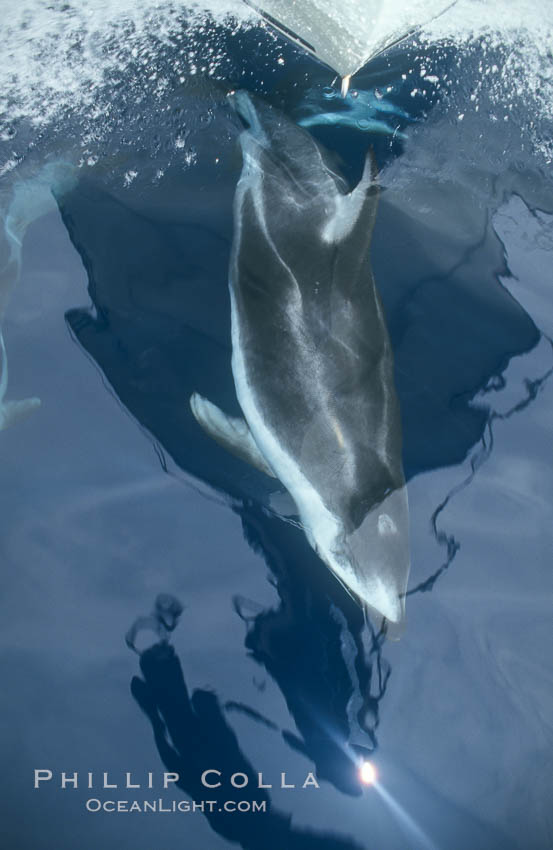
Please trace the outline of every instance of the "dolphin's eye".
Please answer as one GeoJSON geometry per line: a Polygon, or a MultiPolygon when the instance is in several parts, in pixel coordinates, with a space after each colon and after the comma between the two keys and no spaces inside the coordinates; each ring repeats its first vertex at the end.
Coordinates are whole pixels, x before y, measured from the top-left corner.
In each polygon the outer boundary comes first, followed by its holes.
{"type": "Polygon", "coordinates": [[[392,534],[397,532],[397,528],[394,522],[388,514],[384,513],[379,515],[378,520],[378,530],[380,535],[392,534]]]}

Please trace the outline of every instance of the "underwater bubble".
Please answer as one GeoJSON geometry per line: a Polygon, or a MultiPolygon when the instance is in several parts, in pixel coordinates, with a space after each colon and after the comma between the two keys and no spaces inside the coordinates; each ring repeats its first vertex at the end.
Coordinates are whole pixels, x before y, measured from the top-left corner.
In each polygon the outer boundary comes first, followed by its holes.
{"type": "Polygon", "coordinates": [[[335,90],[331,87],[324,87],[322,91],[323,97],[326,99],[333,99],[336,95],[337,94],[335,90]]]}

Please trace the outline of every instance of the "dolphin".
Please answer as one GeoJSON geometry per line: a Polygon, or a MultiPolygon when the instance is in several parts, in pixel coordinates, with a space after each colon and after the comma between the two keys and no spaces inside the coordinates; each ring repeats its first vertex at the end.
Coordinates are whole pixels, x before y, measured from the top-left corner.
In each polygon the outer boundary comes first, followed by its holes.
{"type": "Polygon", "coordinates": [[[377,90],[367,91],[357,89],[349,92],[343,97],[339,97],[337,91],[331,87],[326,87],[322,92],[317,88],[310,91],[301,106],[301,110],[308,112],[296,121],[301,126],[308,128],[316,126],[338,126],[365,132],[395,136],[404,140],[408,137],[397,126],[394,127],[378,116],[384,114],[409,122],[413,120],[408,113],[377,90]],[[321,110],[321,102],[330,103],[331,108],[325,111],[321,110]]]}
{"type": "Polygon", "coordinates": [[[384,121],[378,119],[367,117],[358,117],[352,113],[341,111],[329,111],[303,118],[297,123],[306,128],[318,126],[337,126],[364,132],[397,137],[403,140],[408,139],[405,134],[384,121]]]}
{"type": "Polygon", "coordinates": [[[75,184],[75,168],[68,163],[62,160],[47,163],[35,174],[23,180],[18,173],[12,187],[0,193],[0,431],[25,418],[40,406],[40,398],[32,397],[20,400],[6,400],[8,385],[8,359],[2,329],[2,325],[11,295],[19,280],[21,268],[21,255],[24,236],[30,224],[48,212],[56,208],[55,192],[62,193],[75,184]]]}
{"type": "Polygon", "coordinates": [[[408,501],[402,466],[400,409],[394,385],[393,356],[383,311],[371,270],[369,249],[378,196],[371,156],[367,158],[361,180],[352,192],[335,172],[326,153],[306,131],[242,91],[232,95],[234,107],[246,126],[240,137],[243,165],[234,200],[234,232],[229,281],[231,305],[232,369],[236,393],[244,418],[230,417],[196,392],[189,401],[195,418],[214,439],[267,474],[278,478],[292,496],[309,543],[349,592],[371,612],[397,624],[402,619],[409,566],[408,501]]]}

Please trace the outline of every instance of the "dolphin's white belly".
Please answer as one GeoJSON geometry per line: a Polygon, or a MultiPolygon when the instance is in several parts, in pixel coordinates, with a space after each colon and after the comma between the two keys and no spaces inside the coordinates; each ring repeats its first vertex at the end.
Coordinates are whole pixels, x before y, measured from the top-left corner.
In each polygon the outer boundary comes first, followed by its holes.
{"type": "MultiPolygon", "coordinates": [[[[312,547],[343,584],[361,600],[393,622],[401,620],[402,608],[398,595],[377,575],[361,577],[350,561],[341,554],[345,541],[345,530],[340,519],[326,507],[320,494],[302,471],[297,460],[288,453],[272,423],[267,418],[249,376],[247,359],[241,340],[240,320],[235,298],[231,288],[232,367],[237,397],[252,435],[261,453],[275,474],[293,497],[307,538],[312,547]]],[[[379,511],[379,516],[387,518],[387,514],[379,511]]],[[[358,534],[363,535],[363,525],[358,534]]],[[[382,532],[382,519],[379,524],[382,532]]]]}

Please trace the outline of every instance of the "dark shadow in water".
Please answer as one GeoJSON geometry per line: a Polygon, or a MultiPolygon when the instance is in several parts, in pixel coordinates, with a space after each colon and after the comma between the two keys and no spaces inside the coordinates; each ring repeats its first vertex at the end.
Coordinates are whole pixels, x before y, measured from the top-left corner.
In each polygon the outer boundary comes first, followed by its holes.
{"type": "MultiPolygon", "coordinates": [[[[140,655],[140,666],[143,678],[134,677],[130,686],[133,696],[152,724],[155,742],[166,769],[179,775],[176,785],[194,801],[215,801],[213,806],[204,805],[203,813],[211,828],[228,841],[236,842],[245,850],[343,850],[360,850],[361,845],[349,838],[293,827],[290,817],[274,808],[267,790],[257,788],[258,772],[242,752],[235,734],[227,722],[215,693],[198,689],[189,695],[180,661],[171,645],[166,641],[160,641],[140,655]],[[266,804],[266,811],[224,812],[223,804],[228,799],[253,801],[266,804]],[[205,788],[200,779],[207,767],[222,771],[222,788],[205,788]],[[248,786],[240,791],[230,786],[230,775],[244,773],[249,779],[248,786]]],[[[317,793],[317,788],[306,788],[293,793],[317,793]]],[[[210,776],[208,781],[215,782],[217,777],[210,776]]]]}
{"type": "MultiPolygon", "coordinates": [[[[287,732],[284,739],[313,759],[319,777],[352,794],[360,792],[352,776],[352,756],[343,750],[351,739],[359,748],[374,749],[378,697],[370,696],[365,706],[359,688],[371,679],[373,662],[364,663],[360,643],[363,620],[359,609],[322,566],[298,528],[267,514],[263,509],[280,485],[228,454],[206,436],[191,415],[187,398],[195,388],[227,410],[239,414],[231,376],[228,304],[226,273],[228,240],[206,227],[181,222],[151,223],[86,183],[62,204],[63,217],[88,270],[94,311],[74,310],[66,316],[74,335],[103,370],[125,407],[151,432],[181,468],[233,497],[236,510],[242,517],[247,536],[263,553],[275,576],[275,584],[283,604],[254,620],[241,609],[249,621],[248,648],[259,662],[265,665],[282,690],[302,738],[287,732]],[[283,634],[287,626],[289,640],[272,641],[270,634],[283,634]],[[310,672],[304,681],[294,673],[295,668],[310,672]],[[187,254],[189,246],[195,245],[194,258],[187,254]],[[322,652],[315,635],[327,649],[322,652]],[[292,653],[296,664],[288,664],[292,653]]],[[[197,204],[190,210],[195,219],[202,216],[197,204]]]]}
{"type": "MultiPolygon", "coordinates": [[[[389,674],[381,658],[382,636],[369,635],[369,648],[360,646],[364,626],[359,611],[315,556],[299,529],[274,517],[271,507],[281,485],[227,453],[205,435],[191,414],[188,398],[196,390],[231,414],[239,415],[230,366],[230,323],[227,278],[232,222],[232,199],[241,161],[228,154],[215,175],[174,169],[152,191],[152,198],[129,195],[125,203],[86,180],[59,202],[71,238],[87,269],[92,308],[69,311],[66,319],[77,340],[99,366],[120,401],[181,469],[233,499],[248,541],[262,553],[271,570],[279,599],[278,608],[262,611],[237,599],[236,609],[247,623],[246,647],[279,684],[299,733],[284,733],[285,740],[313,760],[320,778],[351,794],[349,744],[370,750],[375,747],[378,709],[389,674]]],[[[484,439],[490,411],[470,404],[472,397],[503,371],[511,357],[530,350],[540,338],[536,326],[497,279],[506,269],[502,246],[482,210],[472,210],[471,226],[459,233],[455,190],[433,195],[433,187],[420,186],[420,195],[445,206],[440,241],[405,209],[390,189],[383,194],[373,242],[373,265],[384,303],[396,358],[396,376],[404,427],[404,465],[407,478],[426,470],[460,463],[484,439]]]]}
{"type": "MultiPolygon", "coordinates": [[[[93,310],[71,310],[66,317],[76,338],[98,364],[123,404],[181,468],[226,494],[266,504],[268,494],[279,489],[278,484],[227,453],[204,435],[190,412],[188,398],[195,389],[229,413],[239,415],[230,367],[230,326],[227,278],[231,233],[233,192],[239,164],[236,170],[206,189],[189,183],[194,179],[176,172],[167,175],[167,184],[151,191],[181,193],[180,216],[171,207],[171,218],[147,218],[147,198],[134,211],[87,181],[59,202],[65,223],[88,272],[93,310]]],[[[474,210],[474,220],[463,236],[457,225],[455,187],[435,198],[429,186],[429,204],[434,200],[450,211],[437,247],[435,234],[401,208],[401,200],[388,190],[382,196],[372,247],[374,271],[382,295],[395,354],[396,382],[402,410],[404,441],[403,459],[407,479],[421,472],[462,462],[484,434],[489,414],[485,408],[471,406],[471,399],[504,371],[510,359],[535,347],[540,336],[533,322],[497,279],[507,272],[501,243],[483,212],[474,210]]]]}
{"type": "MultiPolygon", "coordinates": [[[[178,774],[177,787],[199,805],[211,828],[224,838],[249,850],[361,850],[361,844],[346,836],[293,827],[290,816],[272,807],[270,790],[258,788],[258,771],[245,756],[224,713],[234,710],[245,712],[252,719],[276,730],[276,725],[241,703],[221,703],[213,691],[199,689],[189,694],[180,660],[169,642],[169,633],[139,655],[142,678],[132,677],[131,691],[136,701],[151,723],[156,745],[166,770],[178,774]],[[266,806],[266,812],[225,812],[223,806],[227,799],[242,799],[266,806]],[[220,777],[209,774],[208,782],[222,781],[221,789],[206,788],[200,780],[207,767],[220,771],[220,777]],[[249,782],[241,792],[228,781],[233,773],[244,773],[249,782]]],[[[418,820],[431,822],[440,846],[512,848],[509,840],[433,791],[429,796],[425,782],[418,777],[413,789],[412,807],[418,820]]],[[[151,629],[153,621],[157,621],[160,629],[169,632],[175,627],[182,607],[174,597],[163,595],[157,598],[151,617],[137,619],[127,635],[136,639],[141,631],[151,629]]],[[[422,831],[412,835],[417,846],[431,846],[422,831]]],[[[318,794],[315,787],[289,792],[318,794]]],[[[271,783],[271,777],[264,776],[263,783],[271,783]]]]}
{"type": "Polygon", "coordinates": [[[283,737],[290,746],[305,755],[316,765],[317,779],[330,782],[345,794],[358,795],[360,790],[357,774],[359,758],[368,756],[376,746],[376,731],[379,720],[379,702],[385,692],[390,670],[381,656],[384,633],[377,634],[369,622],[366,630],[361,609],[322,565],[299,529],[275,517],[269,517],[258,505],[245,503],[239,510],[246,540],[267,562],[279,599],[278,606],[264,609],[252,601],[237,596],[234,601],[236,610],[247,625],[246,646],[254,660],[265,668],[281,689],[298,732],[283,731],[283,737]],[[365,647],[368,632],[369,646],[365,647]]]}

